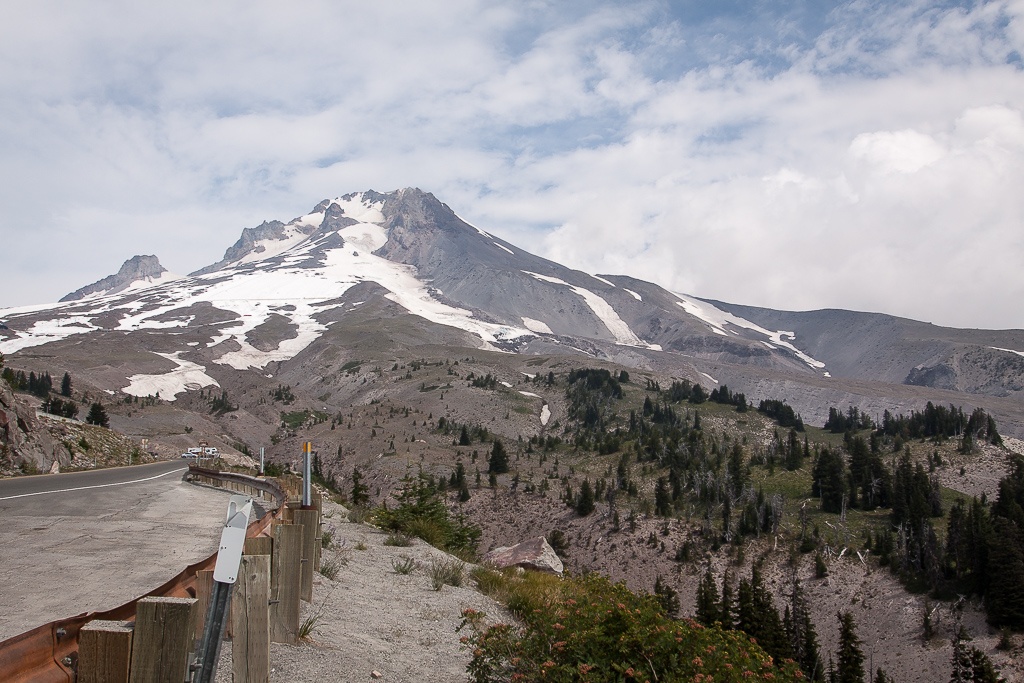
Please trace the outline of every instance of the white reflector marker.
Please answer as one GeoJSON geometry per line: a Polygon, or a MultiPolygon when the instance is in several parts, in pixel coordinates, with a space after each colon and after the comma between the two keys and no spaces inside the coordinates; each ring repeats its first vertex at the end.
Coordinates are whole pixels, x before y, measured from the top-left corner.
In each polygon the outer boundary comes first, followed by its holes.
{"type": "Polygon", "coordinates": [[[250,497],[239,495],[232,495],[228,505],[227,516],[221,539],[214,571],[214,580],[223,583],[234,584],[237,578],[242,553],[253,502],[250,497]]]}

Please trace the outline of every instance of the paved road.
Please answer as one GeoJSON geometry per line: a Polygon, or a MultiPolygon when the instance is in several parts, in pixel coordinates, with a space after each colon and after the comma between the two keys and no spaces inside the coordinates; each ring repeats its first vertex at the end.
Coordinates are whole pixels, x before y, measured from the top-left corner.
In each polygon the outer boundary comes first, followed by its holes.
{"type": "Polygon", "coordinates": [[[229,494],[181,482],[183,462],[165,462],[131,467],[0,480],[0,641],[48,621],[89,611],[108,609],[157,587],[187,566],[216,552],[229,494]]]}
{"type": "Polygon", "coordinates": [[[62,494],[69,494],[73,492],[127,485],[143,480],[152,480],[157,478],[180,477],[187,469],[187,463],[171,461],[124,467],[109,468],[89,471],[64,473],[56,475],[41,475],[0,479],[0,511],[7,509],[21,509],[25,506],[37,504],[48,505],[53,501],[62,499],[62,494]]]}

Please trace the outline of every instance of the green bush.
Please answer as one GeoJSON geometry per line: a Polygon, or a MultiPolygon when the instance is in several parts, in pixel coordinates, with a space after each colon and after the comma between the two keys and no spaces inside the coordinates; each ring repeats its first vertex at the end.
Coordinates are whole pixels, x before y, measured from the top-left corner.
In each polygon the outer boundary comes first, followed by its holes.
{"type": "Polygon", "coordinates": [[[384,530],[419,538],[436,547],[468,559],[474,557],[481,532],[479,528],[469,523],[461,516],[453,517],[436,491],[424,478],[406,480],[403,490],[399,497],[400,504],[393,510],[383,506],[374,511],[374,522],[384,530]]]}
{"type": "Polygon", "coordinates": [[[470,609],[464,610],[461,629],[469,627],[471,633],[460,640],[474,653],[467,670],[475,683],[503,681],[587,681],[591,682],[654,681],[659,682],[757,680],[796,681],[804,677],[791,660],[775,666],[771,658],[743,632],[703,627],[692,620],[678,621],[667,618],[654,596],[638,595],[596,574],[559,580],[529,573],[521,579],[508,577],[509,606],[524,622],[519,628],[504,624],[483,628],[483,613],[470,609]]]}
{"type": "Polygon", "coordinates": [[[438,591],[445,585],[449,585],[457,588],[463,584],[465,576],[465,564],[457,559],[450,560],[432,560],[428,570],[428,574],[431,580],[433,590],[438,591]]]}

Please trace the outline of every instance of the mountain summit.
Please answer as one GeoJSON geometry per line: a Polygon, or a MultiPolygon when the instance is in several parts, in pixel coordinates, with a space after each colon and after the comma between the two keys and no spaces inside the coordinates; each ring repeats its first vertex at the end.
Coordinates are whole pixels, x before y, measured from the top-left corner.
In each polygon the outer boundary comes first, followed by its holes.
{"type": "Polygon", "coordinates": [[[94,283],[81,288],[60,298],[60,302],[76,301],[91,296],[101,296],[119,293],[131,289],[138,289],[170,279],[168,271],[161,265],[157,257],[152,255],[138,255],[126,260],[117,273],[106,277],[94,283]]]}

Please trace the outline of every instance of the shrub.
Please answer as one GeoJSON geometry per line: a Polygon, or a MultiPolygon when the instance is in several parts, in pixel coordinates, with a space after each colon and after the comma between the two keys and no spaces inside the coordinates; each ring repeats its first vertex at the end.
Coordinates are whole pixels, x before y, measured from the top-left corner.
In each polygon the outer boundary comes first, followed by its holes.
{"type": "Polygon", "coordinates": [[[319,573],[329,580],[335,580],[343,563],[337,558],[333,558],[329,560],[323,560],[319,569],[319,573]]]}
{"type": "Polygon", "coordinates": [[[393,533],[388,535],[384,542],[384,546],[403,547],[408,547],[412,545],[412,540],[408,535],[399,533],[393,533]]]}
{"type": "Polygon", "coordinates": [[[432,560],[428,570],[428,574],[431,580],[433,590],[438,591],[445,585],[449,585],[454,587],[458,587],[462,585],[465,577],[465,564],[456,558],[449,560],[432,560]]]}
{"type": "Polygon", "coordinates": [[[408,575],[413,572],[417,565],[416,561],[409,557],[403,556],[401,561],[393,559],[391,563],[394,570],[397,574],[408,575]]]}
{"type": "Polygon", "coordinates": [[[595,682],[656,680],[663,683],[699,680],[757,680],[796,681],[803,677],[791,660],[774,667],[771,658],[743,632],[703,627],[691,620],[677,621],[665,616],[655,597],[635,595],[622,584],[615,584],[595,574],[565,579],[528,573],[511,584],[512,596],[508,605],[524,622],[520,629],[503,623],[484,629],[483,613],[470,609],[464,610],[461,628],[469,628],[471,633],[461,640],[474,654],[467,670],[475,683],[512,680],[589,681],[595,682]]]}
{"type": "Polygon", "coordinates": [[[473,556],[481,533],[479,528],[465,521],[464,517],[450,515],[444,503],[431,485],[423,478],[407,479],[399,498],[400,504],[393,511],[383,506],[374,511],[374,520],[382,529],[420,538],[435,547],[469,558],[473,556]]]}

